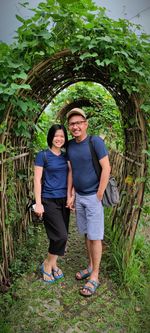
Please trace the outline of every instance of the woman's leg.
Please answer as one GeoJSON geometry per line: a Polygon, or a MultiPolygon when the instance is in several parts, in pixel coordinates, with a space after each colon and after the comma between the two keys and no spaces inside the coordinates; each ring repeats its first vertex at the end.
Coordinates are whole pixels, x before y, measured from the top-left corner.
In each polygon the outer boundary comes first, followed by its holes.
{"type": "Polygon", "coordinates": [[[69,225],[70,213],[70,209],[66,207],[66,204],[67,198],[62,198],[61,200],[62,214],[65,226],[66,226],[67,234],[69,231],[69,225]]]}
{"type": "MultiPolygon", "coordinates": [[[[67,232],[62,212],[62,204],[61,199],[44,199],[43,202],[45,211],[44,216],[44,222],[47,235],[50,242],[48,251],[48,255],[46,259],[44,261],[44,271],[49,274],[53,273],[55,276],[55,278],[62,276],[62,272],[57,266],[57,260],[58,256],[62,256],[64,255],[67,238],[67,232]]],[[[45,273],[43,276],[45,280],[49,280],[50,278],[45,273]]]]}
{"type": "Polygon", "coordinates": [[[57,260],[58,256],[56,255],[54,255],[50,253],[48,253],[47,257],[44,261],[43,266],[43,278],[45,281],[53,280],[54,279],[52,274],[54,267],[56,270],[57,264],[57,260]],[[45,271],[47,274],[44,273],[45,271]]]}

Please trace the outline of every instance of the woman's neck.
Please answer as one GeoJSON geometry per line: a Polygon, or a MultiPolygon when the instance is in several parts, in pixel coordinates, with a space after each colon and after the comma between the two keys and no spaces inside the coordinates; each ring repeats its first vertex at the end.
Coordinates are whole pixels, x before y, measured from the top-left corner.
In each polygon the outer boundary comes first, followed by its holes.
{"type": "Polygon", "coordinates": [[[56,155],[60,155],[61,153],[61,148],[53,146],[50,148],[49,147],[50,151],[51,151],[56,155]]]}

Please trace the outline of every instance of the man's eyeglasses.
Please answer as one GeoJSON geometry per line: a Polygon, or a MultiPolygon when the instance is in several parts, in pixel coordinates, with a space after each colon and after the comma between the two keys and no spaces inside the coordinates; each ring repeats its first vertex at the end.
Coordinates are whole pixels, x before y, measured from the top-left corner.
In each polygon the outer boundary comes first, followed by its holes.
{"type": "Polygon", "coordinates": [[[82,124],[83,123],[87,121],[85,120],[81,120],[83,121],[78,121],[69,123],[68,126],[70,128],[74,127],[76,125],[77,126],[81,126],[82,124]]]}

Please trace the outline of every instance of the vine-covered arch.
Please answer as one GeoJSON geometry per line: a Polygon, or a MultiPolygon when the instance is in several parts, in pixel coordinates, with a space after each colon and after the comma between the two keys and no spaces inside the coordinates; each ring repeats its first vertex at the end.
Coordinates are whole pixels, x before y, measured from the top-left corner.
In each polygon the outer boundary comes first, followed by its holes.
{"type": "MultiPolygon", "coordinates": [[[[4,60],[4,73],[9,67],[10,73],[7,81],[2,84],[1,88],[5,94],[1,105],[6,107],[3,113],[3,122],[1,134],[2,149],[0,166],[1,170],[1,220],[0,225],[2,232],[2,252],[4,260],[1,265],[1,280],[7,280],[9,263],[14,254],[12,235],[16,232],[20,238],[24,236],[30,218],[26,212],[26,200],[32,190],[33,149],[32,144],[36,124],[39,117],[45,108],[60,91],[79,81],[89,81],[101,84],[110,92],[119,108],[122,117],[125,139],[125,150],[123,155],[118,155],[114,152],[111,153],[112,170],[118,180],[121,196],[120,204],[111,212],[112,225],[115,236],[122,246],[130,251],[135,234],[142,206],[144,190],[144,179],[146,172],[146,156],[142,151],[147,148],[146,123],[141,106],[144,101],[148,88],[146,77],[148,70],[148,60],[142,56],[142,48],[148,49],[148,44],[144,42],[143,47],[132,32],[131,36],[132,48],[128,41],[130,34],[126,23],[117,24],[107,18],[102,16],[102,12],[88,24],[89,17],[84,21],[81,11],[79,22],[75,23],[74,18],[70,15],[69,6],[65,12],[66,24],[65,29],[69,28],[71,16],[74,29],[70,33],[66,40],[57,22],[49,41],[49,34],[46,21],[50,14],[43,18],[37,11],[37,27],[31,24],[30,20],[21,29],[21,49],[14,48],[14,54],[6,50],[6,56],[4,60]],[[27,28],[38,37],[36,46],[32,49],[30,45],[32,38],[28,40],[28,36],[25,35],[27,28]],[[138,49],[137,59],[140,64],[136,69],[135,49],[138,49]],[[23,68],[27,68],[23,73],[18,71],[23,68]],[[9,222],[13,220],[17,221],[13,225],[9,222]],[[18,63],[18,58],[22,60],[22,64],[18,63]],[[59,31],[59,42],[56,36],[59,31]],[[52,42],[56,47],[52,50],[52,42]],[[33,57],[37,52],[37,58],[33,57]],[[12,57],[10,65],[9,57],[12,57]],[[27,60],[25,65],[24,56],[27,60]],[[42,51],[42,62],[41,57],[41,47],[42,51]],[[41,30],[39,36],[40,24],[41,30]]],[[[61,18],[63,9],[61,8],[60,14],[56,13],[61,18]]]]}
{"type": "MultiPolygon", "coordinates": [[[[102,108],[102,107],[101,103],[95,100],[90,99],[85,97],[82,97],[66,103],[59,112],[58,111],[57,118],[64,124],[66,115],[69,111],[70,110],[77,107],[81,108],[84,107],[97,107],[100,111],[102,108]]],[[[88,116],[87,117],[88,119],[88,116]]]]}

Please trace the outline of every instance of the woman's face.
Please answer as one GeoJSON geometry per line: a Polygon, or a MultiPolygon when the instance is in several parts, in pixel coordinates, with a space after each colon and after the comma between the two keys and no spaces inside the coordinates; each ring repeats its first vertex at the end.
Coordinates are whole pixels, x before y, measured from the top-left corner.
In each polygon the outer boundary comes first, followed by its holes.
{"type": "Polygon", "coordinates": [[[56,131],[52,142],[52,146],[57,147],[55,148],[60,148],[64,145],[65,141],[65,137],[64,133],[62,129],[56,131]]]}

